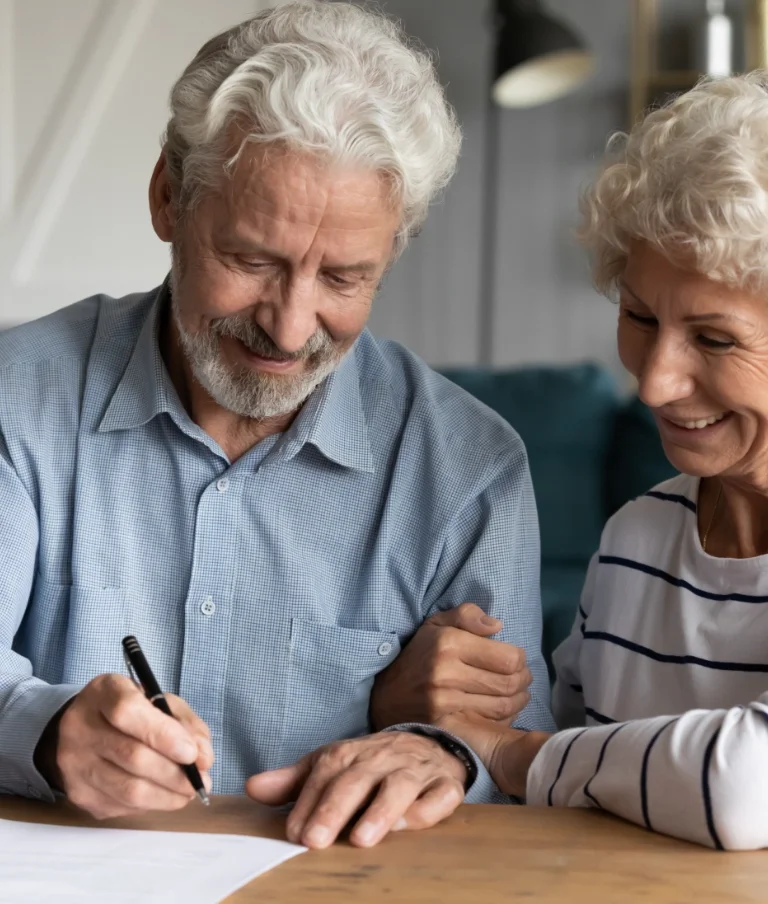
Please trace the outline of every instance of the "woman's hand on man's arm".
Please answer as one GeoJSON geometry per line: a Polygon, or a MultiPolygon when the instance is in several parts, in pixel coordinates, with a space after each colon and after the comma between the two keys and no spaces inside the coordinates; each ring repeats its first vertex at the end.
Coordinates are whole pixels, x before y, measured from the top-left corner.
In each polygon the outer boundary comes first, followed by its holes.
{"type": "Polygon", "coordinates": [[[372,726],[377,731],[402,723],[437,723],[440,718],[458,711],[507,726],[529,702],[528,688],[532,680],[524,650],[491,638],[504,627],[500,621],[485,614],[479,606],[466,602],[459,607],[442,611],[426,620],[394,662],[378,675],[371,695],[370,714],[372,726]]]}

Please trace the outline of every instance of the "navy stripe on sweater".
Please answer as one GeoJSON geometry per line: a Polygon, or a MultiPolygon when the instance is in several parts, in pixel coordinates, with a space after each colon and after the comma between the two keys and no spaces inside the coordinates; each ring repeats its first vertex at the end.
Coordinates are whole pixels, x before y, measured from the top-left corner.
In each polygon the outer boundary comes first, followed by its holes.
{"type": "Polygon", "coordinates": [[[673,586],[685,589],[702,598],[717,601],[732,601],[757,604],[768,603],[768,596],[749,595],[736,593],[724,594],[718,594],[703,590],[692,585],[688,582],[647,564],[621,557],[605,555],[600,555],[599,563],[605,565],[612,565],[631,569],[663,580],[673,586]]]}
{"type": "Polygon", "coordinates": [[[768,664],[756,663],[745,663],[709,660],[694,656],[686,655],[663,654],[642,645],[610,633],[597,631],[588,631],[582,628],[582,636],[586,640],[602,641],[616,645],[659,662],[666,663],[698,665],[707,668],[724,671],[739,671],[747,673],[768,673],[768,664]]]}
{"type": "Polygon", "coordinates": [[[643,757],[641,772],[640,789],[642,813],[646,828],[651,831],[653,830],[649,815],[647,781],[649,758],[652,750],[659,737],[662,733],[680,718],[676,717],[666,723],[657,731],[649,742],[643,757]]]}
{"type": "Polygon", "coordinates": [[[548,806],[553,806],[553,793],[556,785],[561,776],[562,772],[571,750],[574,744],[588,729],[584,728],[571,739],[566,748],[563,754],[555,777],[549,789],[547,798],[548,806]]]}
{"type": "Polygon", "coordinates": [[[695,514],[697,510],[697,507],[695,503],[686,497],[678,494],[670,494],[657,491],[648,491],[645,495],[649,497],[655,498],[660,500],[672,502],[680,504],[687,508],[695,514]]]}

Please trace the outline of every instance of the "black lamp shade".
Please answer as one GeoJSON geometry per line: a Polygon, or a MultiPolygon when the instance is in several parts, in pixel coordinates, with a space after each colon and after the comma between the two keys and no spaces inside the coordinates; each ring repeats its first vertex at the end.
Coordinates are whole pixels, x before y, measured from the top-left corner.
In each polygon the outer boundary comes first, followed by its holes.
{"type": "Polygon", "coordinates": [[[529,107],[553,100],[573,90],[587,78],[594,68],[594,59],[575,33],[566,25],[553,18],[534,0],[499,0],[498,9],[500,20],[497,49],[496,77],[493,89],[494,99],[499,105],[509,107],[529,107]]]}

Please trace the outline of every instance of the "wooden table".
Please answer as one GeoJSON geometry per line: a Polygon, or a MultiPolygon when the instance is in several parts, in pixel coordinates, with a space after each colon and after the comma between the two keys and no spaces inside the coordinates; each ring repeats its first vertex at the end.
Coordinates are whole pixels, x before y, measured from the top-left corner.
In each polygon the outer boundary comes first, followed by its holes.
{"type": "MultiPolygon", "coordinates": [[[[349,901],[370,904],[508,904],[515,902],[590,904],[597,902],[642,902],[646,904],[715,904],[768,901],[768,852],[723,854],[657,836],[597,812],[524,807],[462,806],[448,822],[427,832],[395,834],[373,850],[358,850],[343,842],[324,852],[308,852],[266,874],[227,899],[227,904],[344,904],[349,901]]],[[[283,818],[239,797],[215,797],[210,812],[192,804],[180,814],[160,814],[97,824],[130,828],[237,833],[282,838],[283,818]]],[[[96,825],[73,808],[0,797],[0,818],[78,825],[96,825]]]]}

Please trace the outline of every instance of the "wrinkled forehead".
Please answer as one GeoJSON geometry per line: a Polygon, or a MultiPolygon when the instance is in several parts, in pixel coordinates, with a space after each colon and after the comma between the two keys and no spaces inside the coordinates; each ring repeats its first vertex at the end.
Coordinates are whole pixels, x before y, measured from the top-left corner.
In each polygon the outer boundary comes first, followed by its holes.
{"type": "Polygon", "coordinates": [[[391,180],[387,174],[355,163],[332,161],[326,155],[297,150],[283,145],[261,144],[246,141],[237,154],[235,161],[221,187],[221,197],[229,207],[251,207],[277,219],[316,226],[325,225],[337,228],[363,228],[374,223],[399,223],[401,211],[391,180]]]}
{"type": "Polygon", "coordinates": [[[249,244],[293,260],[328,259],[340,265],[350,265],[362,261],[379,261],[381,270],[391,258],[402,211],[393,203],[388,180],[378,172],[361,167],[333,163],[310,154],[273,146],[246,144],[220,190],[207,198],[198,211],[217,242],[247,250],[249,244]]]}

